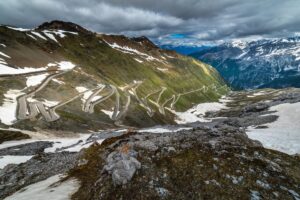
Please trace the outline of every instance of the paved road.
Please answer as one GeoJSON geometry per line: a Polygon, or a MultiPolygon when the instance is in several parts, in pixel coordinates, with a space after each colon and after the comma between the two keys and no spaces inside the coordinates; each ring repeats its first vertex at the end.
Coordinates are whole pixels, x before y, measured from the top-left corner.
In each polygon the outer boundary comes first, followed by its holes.
{"type": "MultiPolygon", "coordinates": [[[[137,93],[137,88],[144,82],[140,81],[136,81],[128,85],[122,89],[126,99],[124,106],[121,106],[120,94],[117,88],[113,85],[109,84],[101,85],[89,91],[92,91],[92,93],[85,101],[82,106],[82,111],[90,113],[94,113],[94,107],[98,104],[103,102],[108,99],[114,95],[115,97],[113,112],[111,119],[115,121],[115,124],[120,125],[123,117],[125,116],[128,111],[131,101],[131,96],[134,96],[139,103],[146,111],[151,118],[155,112],[149,104],[149,102],[156,106],[161,114],[165,115],[165,109],[173,110],[175,105],[179,100],[181,96],[187,95],[196,92],[201,92],[206,93],[210,88],[217,91],[227,85],[222,86],[218,88],[213,84],[209,86],[202,86],[201,88],[182,93],[172,95],[170,98],[161,103],[162,96],[168,88],[162,87],[161,89],[148,94],[144,97],[140,98],[137,93]],[[150,97],[158,93],[159,93],[156,101],[152,100],[150,97]],[[101,93],[102,93],[101,97],[96,100],[92,100],[101,93]]],[[[49,75],[40,85],[33,90],[28,93],[21,96],[17,98],[18,104],[17,115],[18,119],[35,119],[40,113],[46,121],[51,122],[59,119],[61,117],[56,113],[56,109],[65,105],[75,100],[84,95],[87,91],[82,92],[66,101],[62,102],[56,106],[50,107],[46,106],[43,102],[35,101],[37,102],[28,102],[28,98],[31,98],[35,96],[37,92],[38,92],[45,88],[52,79],[58,76],[62,75],[69,71],[53,71],[54,73],[49,75]]],[[[42,72],[34,72],[34,74],[40,73],[42,72]]]]}

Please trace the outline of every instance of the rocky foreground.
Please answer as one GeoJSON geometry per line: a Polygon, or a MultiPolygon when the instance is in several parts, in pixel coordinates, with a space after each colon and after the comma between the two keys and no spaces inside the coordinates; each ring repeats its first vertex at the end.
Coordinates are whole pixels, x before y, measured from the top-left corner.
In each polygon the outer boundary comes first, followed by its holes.
{"type": "MultiPolygon", "coordinates": [[[[95,133],[86,140],[93,144],[78,152],[58,151],[45,154],[45,149],[50,147],[54,144],[50,142],[38,142],[9,147],[0,149],[0,155],[36,155],[26,162],[18,165],[11,164],[5,167],[0,171],[0,198],[2,199],[31,184],[39,182],[58,174],[67,174],[59,183],[63,183],[74,179],[79,181],[75,191],[68,193],[72,199],[204,199],[300,199],[300,155],[290,155],[277,151],[264,148],[260,142],[249,139],[246,133],[246,128],[250,126],[258,128],[268,128],[265,124],[275,121],[279,117],[269,111],[270,107],[278,104],[300,102],[300,90],[294,89],[286,90],[266,90],[258,92],[234,92],[225,99],[228,109],[206,114],[206,118],[213,118],[215,119],[186,125],[185,129],[177,129],[177,131],[161,133],[142,132],[138,130],[116,131],[95,133]],[[101,144],[100,139],[105,139],[101,144]]],[[[27,190],[17,192],[22,195],[27,190]]],[[[50,187],[56,192],[55,185],[50,187]]]]}

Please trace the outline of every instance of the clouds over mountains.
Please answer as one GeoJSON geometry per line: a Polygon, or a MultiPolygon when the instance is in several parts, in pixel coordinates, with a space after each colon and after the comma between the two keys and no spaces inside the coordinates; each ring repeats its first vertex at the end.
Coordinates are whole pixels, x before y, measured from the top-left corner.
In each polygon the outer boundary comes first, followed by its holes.
{"type": "Polygon", "coordinates": [[[210,1],[204,0],[123,0],[67,0],[11,0],[7,1],[0,1],[0,23],[23,27],[35,27],[43,22],[56,19],[75,22],[85,27],[99,32],[125,34],[132,36],[139,35],[145,35],[163,43],[171,42],[175,42],[179,39],[171,36],[177,34],[181,34],[185,37],[180,39],[181,41],[192,42],[212,42],[234,38],[255,37],[275,37],[288,36],[292,35],[296,32],[300,32],[300,20],[299,16],[300,0],[254,0],[250,1],[230,0],[214,0],[210,1]]]}

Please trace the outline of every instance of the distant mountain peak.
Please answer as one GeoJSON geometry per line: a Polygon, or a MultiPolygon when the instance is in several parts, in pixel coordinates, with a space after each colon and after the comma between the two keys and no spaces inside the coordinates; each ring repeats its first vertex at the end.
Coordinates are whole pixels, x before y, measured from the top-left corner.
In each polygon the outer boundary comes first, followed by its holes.
{"type": "Polygon", "coordinates": [[[232,86],[237,89],[248,89],[270,87],[274,88],[291,87],[300,87],[300,39],[297,37],[281,38],[262,39],[251,41],[244,41],[236,40],[224,43],[218,46],[206,49],[190,55],[210,64],[215,67],[232,86]]]}

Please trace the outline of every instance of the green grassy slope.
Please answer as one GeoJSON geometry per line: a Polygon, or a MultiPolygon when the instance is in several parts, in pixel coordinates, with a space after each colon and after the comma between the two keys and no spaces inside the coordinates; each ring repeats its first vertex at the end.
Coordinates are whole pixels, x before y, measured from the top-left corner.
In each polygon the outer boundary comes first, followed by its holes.
{"type": "MultiPolygon", "coordinates": [[[[40,27],[36,31],[48,40],[38,37],[30,31],[24,32],[13,30],[3,26],[0,27],[0,43],[5,44],[6,48],[1,48],[0,51],[9,55],[12,59],[5,59],[9,66],[26,67],[42,67],[50,63],[61,61],[70,61],[77,67],[56,79],[65,83],[50,82],[43,90],[36,94],[36,99],[45,99],[55,101],[65,101],[78,94],[75,88],[81,86],[91,89],[95,88],[98,84],[111,84],[117,87],[123,87],[135,81],[144,81],[137,90],[138,96],[142,97],[163,87],[168,88],[162,96],[161,103],[173,95],[196,90],[204,86],[215,86],[220,89],[216,90],[210,87],[206,93],[196,92],[181,96],[175,107],[175,111],[183,111],[198,103],[216,100],[228,91],[228,87],[222,87],[224,82],[215,69],[210,66],[188,57],[183,56],[171,51],[161,50],[144,37],[131,39],[123,36],[106,35],[93,33],[74,25],[60,22],[55,22],[40,27]],[[65,33],[66,37],[61,38],[53,33],[58,43],[46,36],[42,31],[49,30],[58,30],[74,31],[78,35],[65,33]],[[112,48],[113,44],[129,50],[129,52],[119,48],[112,48]]],[[[86,113],[81,110],[81,102],[80,98],[58,109],[61,119],[55,122],[48,123],[41,119],[19,121],[13,126],[29,129],[36,127],[47,129],[62,129],[75,131],[88,129],[96,130],[103,128],[114,127],[112,120],[100,110],[110,110],[114,104],[114,96],[106,101],[96,106],[93,114],[86,113]]],[[[145,111],[133,97],[129,111],[123,120],[125,125],[142,126],[150,126],[158,124],[173,123],[174,115],[167,111],[165,116],[161,115],[155,106],[151,105],[156,111],[154,117],[149,117],[145,111]]],[[[4,98],[4,94],[10,89],[21,89],[26,88],[26,76],[17,76],[13,78],[0,78],[0,105],[4,98]]],[[[122,105],[125,105],[125,97],[120,89],[122,105]]],[[[157,94],[151,97],[154,101],[158,96],[157,94]]]]}

